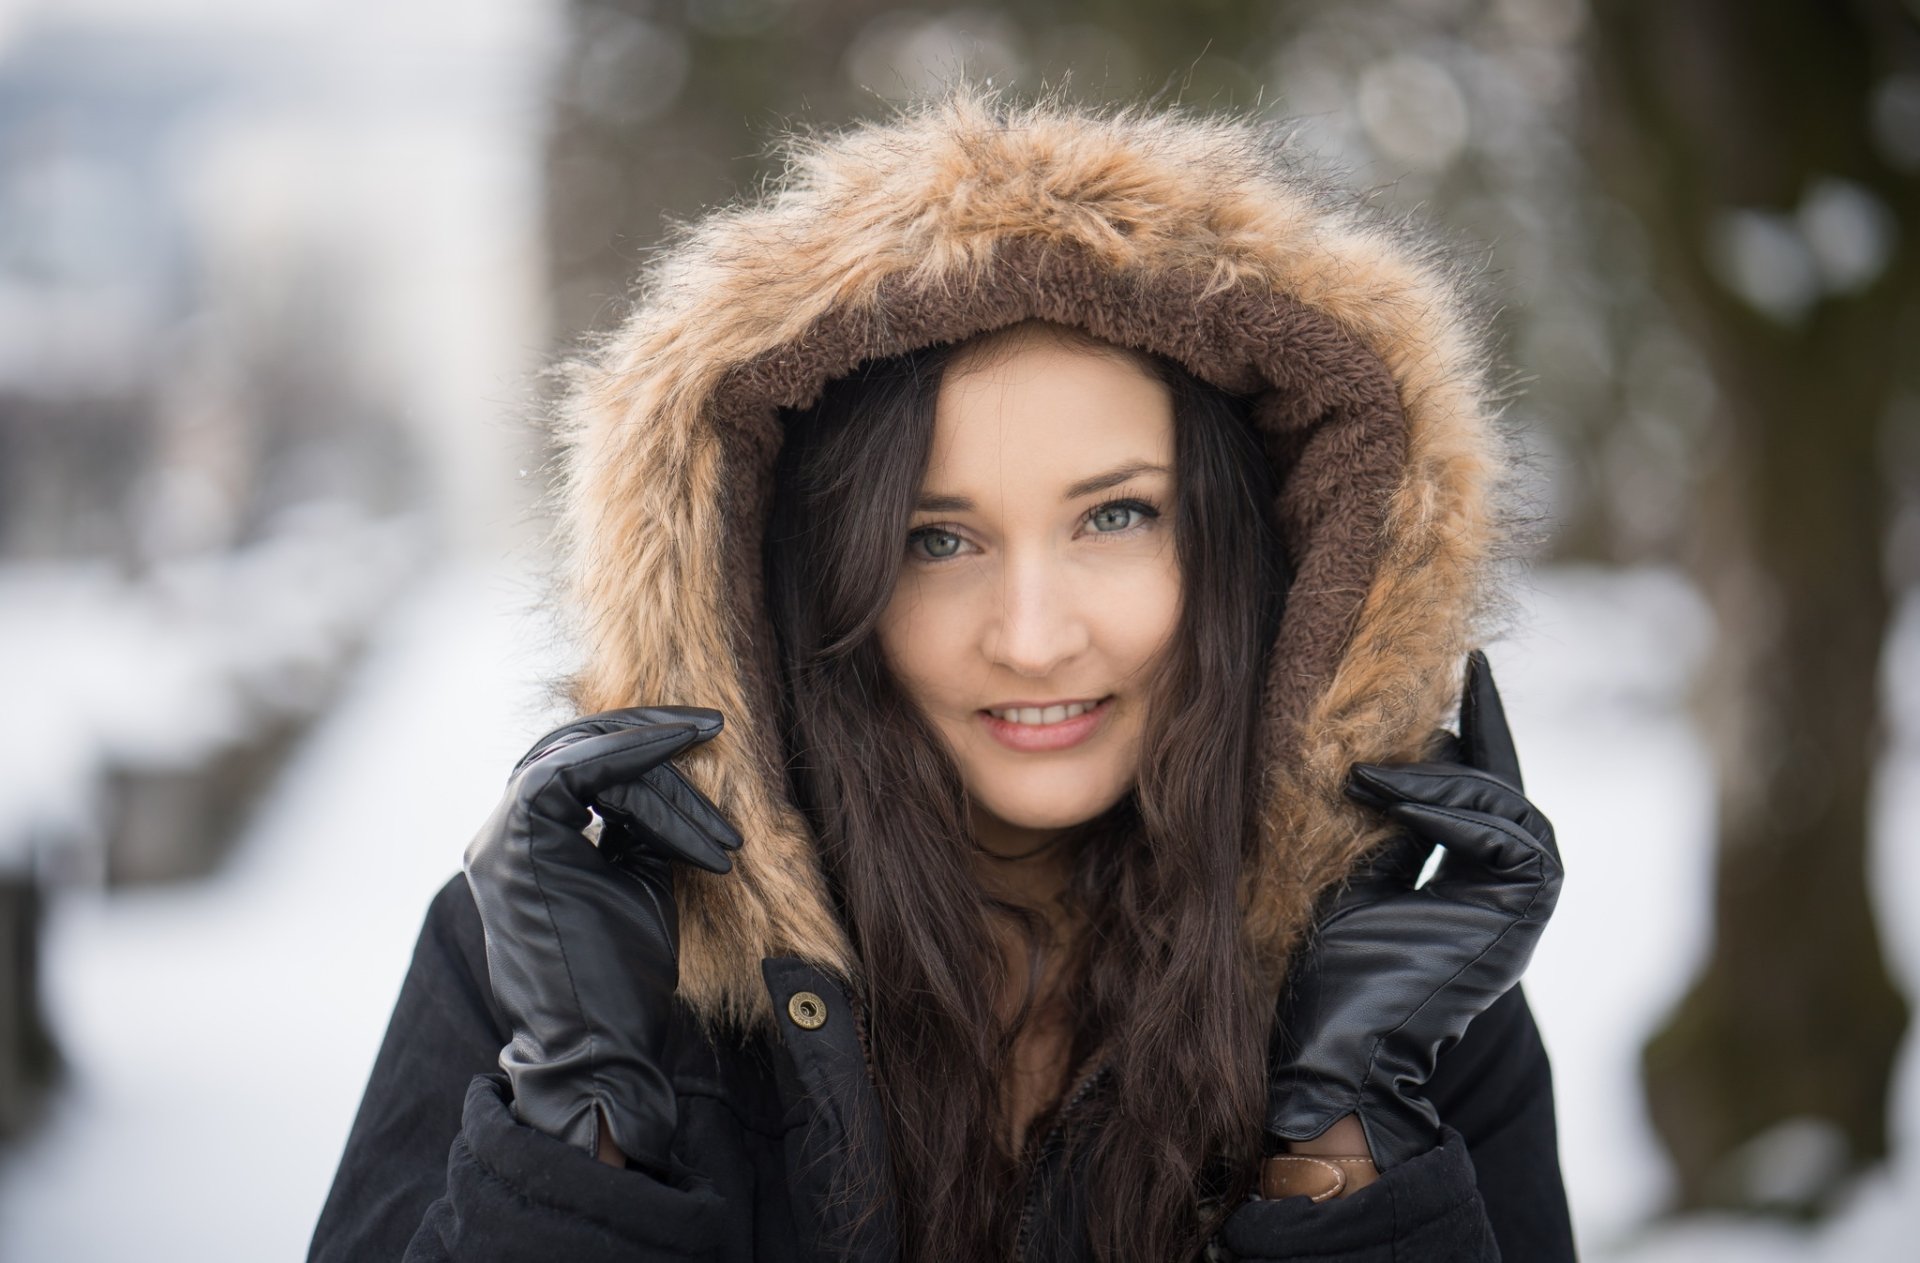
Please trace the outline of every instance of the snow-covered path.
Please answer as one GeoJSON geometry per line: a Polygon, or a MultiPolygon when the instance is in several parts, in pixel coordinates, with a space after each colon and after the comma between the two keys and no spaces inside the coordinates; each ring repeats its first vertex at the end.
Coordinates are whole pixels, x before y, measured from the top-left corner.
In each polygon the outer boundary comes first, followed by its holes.
{"type": "Polygon", "coordinates": [[[206,883],[106,894],[69,892],[53,906],[44,946],[50,1017],[73,1064],[73,1079],[43,1134],[0,1166],[0,1259],[44,1263],[148,1259],[260,1261],[302,1257],[430,896],[459,866],[462,849],[495,800],[506,771],[545,726],[533,682],[541,666],[538,625],[525,612],[532,590],[512,574],[453,569],[438,573],[409,592],[338,707],[315,730],[225,869],[206,883]]]}
{"type": "MultiPolygon", "coordinates": [[[[445,570],[415,588],[395,614],[340,705],[312,735],[229,865],[211,881],[169,890],[67,895],[52,909],[45,949],[50,1012],[75,1074],[46,1131],[0,1165],[0,1259],[68,1263],[144,1258],[234,1262],[301,1258],[430,894],[451,874],[513,760],[557,717],[541,710],[534,683],[550,666],[527,582],[494,567],[445,570]]],[[[1660,1170],[1633,1081],[1635,1052],[1705,946],[1707,764],[1677,702],[1707,635],[1706,615],[1688,589],[1664,574],[1556,570],[1537,575],[1524,635],[1489,647],[1533,796],[1557,823],[1570,880],[1526,982],[1556,1068],[1563,1160],[1584,1258],[1669,1262],[1902,1259],[1920,1220],[1920,1165],[1910,1161],[1863,1191],[1854,1213],[1812,1239],[1720,1227],[1629,1241],[1630,1225],[1659,1198],[1660,1170]]],[[[1897,914],[1920,893],[1920,853],[1885,841],[1913,835],[1920,813],[1920,602],[1908,600],[1897,654],[1895,752],[1882,784],[1875,879],[1897,978],[1911,990],[1920,973],[1920,934],[1897,914]]],[[[1895,1136],[1908,1153],[1920,1133],[1920,1059],[1910,1038],[1895,1109],[1895,1136]]]]}

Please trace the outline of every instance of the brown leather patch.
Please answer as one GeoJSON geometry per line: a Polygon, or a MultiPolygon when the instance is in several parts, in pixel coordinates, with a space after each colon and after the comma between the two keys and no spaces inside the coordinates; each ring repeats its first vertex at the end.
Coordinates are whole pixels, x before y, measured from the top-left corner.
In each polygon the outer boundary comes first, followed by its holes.
{"type": "Polygon", "coordinates": [[[1373,1166],[1371,1158],[1300,1154],[1285,1154],[1271,1156],[1262,1164],[1260,1187],[1262,1197],[1272,1200],[1303,1195],[1318,1203],[1340,1195],[1349,1188],[1350,1174],[1358,1175],[1362,1166],[1370,1172],[1373,1166]]]}

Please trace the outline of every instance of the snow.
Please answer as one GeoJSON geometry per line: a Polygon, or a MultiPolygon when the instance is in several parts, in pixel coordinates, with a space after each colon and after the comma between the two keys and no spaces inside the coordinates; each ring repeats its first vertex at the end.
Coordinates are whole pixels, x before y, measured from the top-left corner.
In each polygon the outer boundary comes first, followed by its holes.
{"type": "MultiPolygon", "coordinates": [[[[234,859],[208,882],[112,895],[75,891],[56,901],[45,929],[50,1015],[75,1068],[47,1129],[0,1166],[0,1258],[81,1262],[139,1257],[218,1261],[302,1256],[428,901],[491,806],[507,767],[559,716],[541,710],[538,682],[557,666],[532,582],[513,566],[473,564],[442,569],[400,602],[336,709],[312,732],[234,859]]],[[[1705,950],[1711,775],[1681,701],[1712,624],[1696,594],[1670,572],[1569,568],[1539,572],[1520,634],[1487,647],[1522,757],[1529,793],[1555,820],[1569,879],[1526,981],[1555,1069],[1563,1164],[1584,1259],[1661,1263],[1905,1259],[1920,1203],[1920,1164],[1907,1159],[1859,1185],[1845,1215],[1812,1233],[1720,1220],[1642,1231],[1663,1192],[1664,1170],[1635,1087],[1636,1052],[1705,950]]],[[[1920,857],[1888,840],[1911,835],[1920,816],[1920,716],[1903,700],[1877,797],[1873,882],[1897,975],[1909,991],[1920,974],[1920,934],[1895,914],[1920,891],[1920,857]]],[[[1920,657],[1920,595],[1902,605],[1887,695],[1912,700],[1920,657]]],[[[1892,1108],[1896,1146],[1905,1155],[1920,1136],[1920,1075],[1909,1039],[1892,1108]]]]}
{"type": "Polygon", "coordinates": [[[47,858],[33,853],[35,845],[83,848],[97,840],[101,782],[110,768],[193,770],[221,750],[251,741],[272,721],[319,711],[396,585],[421,560],[421,531],[415,518],[369,519],[345,504],[313,504],[283,517],[273,531],[246,549],[171,558],[137,579],[122,578],[103,562],[12,562],[0,566],[0,742],[0,759],[10,772],[0,783],[0,865],[19,871],[47,858]],[[82,669],[49,670],[52,663],[88,664],[82,669]]]}
{"type": "Polygon", "coordinates": [[[1519,637],[1486,647],[1519,752],[1527,791],[1555,823],[1568,878],[1524,984],[1555,1068],[1563,1173],[1587,1238],[1607,1235],[1622,1218],[1652,1207],[1667,1178],[1637,1100],[1635,1067],[1620,1034],[1651,1029],[1687,982],[1681,963],[1695,960],[1707,947],[1704,917],[1710,873],[1710,765],[1678,706],[1677,696],[1705,649],[1711,619],[1698,597],[1668,571],[1613,573],[1569,567],[1539,579],[1519,637]]]}
{"type": "Polygon", "coordinates": [[[0,1257],[21,1260],[158,1258],[253,1260],[302,1256],[430,896],[453,873],[512,763],[542,730],[537,681],[546,663],[530,580],[449,568],[412,589],[338,705],[310,736],[232,861],[207,882],[111,893],[66,891],[53,903],[44,936],[49,1015],[74,1072],[44,1131],[0,1165],[0,1257]]]}
{"type": "MultiPolygon", "coordinates": [[[[1686,712],[1687,694],[1710,643],[1712,614],[1686,581],[1666,570],[1615,571],[1567,566],[1544,572],[1513,643],[1489,646],[1531,794],[1555,822],[1567,868],[1567,884],[1525,982],[1555,1069],[1562,1160],[1583,1257],[1669,1263],[1907,1258],[1920,1216],[1920,1165],[1903,1157],[1920,1137],[1920,1043],[1906,1039],[1889,1108],[1895,1164],[1858,1182],[1846,1210],[1828,1225],[1806,1232],[1719,1215],[1678,1226],[1649,1227],[1665,1196],[1669,1170],[1646,1115],[1638,1084],[1639,1048],[1678,999],[1708,950],[1713,768],[1686,712]]],[[[1920,942],[1907,911],[1920,893],[1920,856],[1892,840],[1914,835],[1920,803],[1920,592],[1899,606],[1882,680],[1891,737],[1877,781],[1869,880],[1884,946],[1897,983],[1911,996],[1920,977],[1920,942]]],[[[1800,1128],[1778,1135],[1771,1178],[1787,1178],[1791,1164],[1817,1161],[1821,1140],[1800,1128]]]]}

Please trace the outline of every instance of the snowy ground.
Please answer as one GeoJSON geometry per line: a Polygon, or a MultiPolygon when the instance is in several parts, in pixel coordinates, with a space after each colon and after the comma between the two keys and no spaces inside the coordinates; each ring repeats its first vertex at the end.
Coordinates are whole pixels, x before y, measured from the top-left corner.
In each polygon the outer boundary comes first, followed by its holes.
{"type": "MultiPolygon", "coordinates": [[[[527,580],[497,567],[445,569],[398,608],[337,709],[316,729],[229,865],[210,881],[163,891],[68,895],[55,904],[46,933],[50,1015],[76,1072],[44,1133],[0,1163],[0,1259],[70,1263],[133,1258],[249,1261],[301,1257],[394,997],[422,911],[495,799],[504,770],[554,717],[538,709],[534,681],[550,666],[527,580]]],[[[1526,984],[1556,1067],[1564,1165],[1584,1258],[1656,1262],[1903,1259],[1920,1219],[1920,1165],[1910,1160],[1864,1190],[1842,1221],[1809,1238],[1715,1224],[1636,1239],[1632,1227],[1659,1198],[1662,1173],[1632,1079],[1635,1052],[1705,945],[1707,767],[1676,700],[1706,641],[1706,614],[1689,590],[1666,575],[1561,570],[1538,575],[1526,635],[1489,647],[1533,795],[1557,822],[1570,879],[1526,984]]],[[[1911,836],[1919,816],[1920,601],[1907,601],[1891,688],[1901,717],[1879,807],[1879,838],[1911,836]]],[[[1884,844],[1876,850],[1876,885],[1898,977],[1911,990],[1920,973],[1920,933],[1896,920],[1892,891],[1920,892],[1920,855],[1884,844]]],[[[1911,1039],[1894,1108],[1896,1140],[1908,1155],[1920,1130],[1920,1076],[1911,1039]]]]}
{"type": "Polygon", "coordinates": [[[421,562],[425,542],[417,515],[372,520],[346,503],[313,503],[284,515],[275,530],[245,547],[168,558],[132,580],[101,560],[0,563],[0,730],[0,868],[98,874],[106,871],[103,785],[113,771],[204,770],[226,751],[258,745],[263,731],[319,713],[396,587],[421,562]]]}
{"type": "Polygon", "coordinates": [[[20,1263],[76,1263],[140,1258],[210,1262],[301,1258],[430,896],[458,868],[465,843],[485,817],[510,766],[544,727],[532,681],[545,665],[527,581],[509,574],[447,570],[418,586],[398,610],[337,709],[316,728],[230,862],[211,880],[162,890],[68,894],[54,905],[44,940],[50,1017],[75,1073],[42,1135],[0,1163],[0,1257],[20,1263]]]}

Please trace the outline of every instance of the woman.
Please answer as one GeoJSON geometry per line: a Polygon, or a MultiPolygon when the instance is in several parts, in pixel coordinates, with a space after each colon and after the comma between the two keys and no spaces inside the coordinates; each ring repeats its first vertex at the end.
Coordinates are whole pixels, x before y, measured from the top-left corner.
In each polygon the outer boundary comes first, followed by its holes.
{"type": "Polygon", "coordinates": [[[815,1259],[1565,1259],[1573,1255],[1555,1148],[1550,1070],[1518,982],[1560,887],[1553,830],[1527,799],[1479,640],[1501,603],[1492,576],[1518,537],[1476,323],[1439,251],[1306,179],[1253,122],[1003,101],[965,86],[882,123],[793,143],[788,177],[762,201],[693,224],[652,268],[635,315],[577,374],[564,425],[567,560],[586,653],[566,692],[578,719],[537,740],[431,910],[313,1243],[313,1258],[815,1259]]]}

